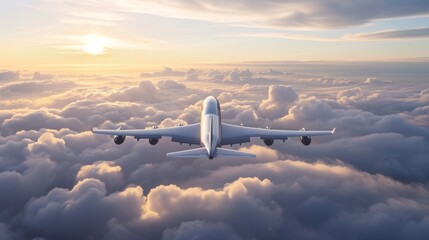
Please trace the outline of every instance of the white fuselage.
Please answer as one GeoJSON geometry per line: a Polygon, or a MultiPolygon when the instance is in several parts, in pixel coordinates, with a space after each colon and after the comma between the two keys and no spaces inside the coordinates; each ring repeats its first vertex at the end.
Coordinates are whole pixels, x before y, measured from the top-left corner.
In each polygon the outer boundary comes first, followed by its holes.
{"type": "Polygon", "coordinates": [[[220,111],[220,107],[218,102],[216,98],[212,97],[207,97],[203,103],[201,114],[201,143],[205,148],[210,159],[214,159],[217,149],[217,147],[220,146],[221,136],[221,126],[220,111]]]}

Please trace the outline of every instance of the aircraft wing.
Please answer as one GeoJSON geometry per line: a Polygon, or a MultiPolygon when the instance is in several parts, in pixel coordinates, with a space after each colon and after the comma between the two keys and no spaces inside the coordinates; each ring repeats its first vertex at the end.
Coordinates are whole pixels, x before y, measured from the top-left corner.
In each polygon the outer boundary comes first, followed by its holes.
{"type": "Polygon", "coordinates": [[[222,134],[221,145],[240,144],[238,143],[250,142],[250,137],[259,137],[262,139],[274,139],[285,140],[289,137],[314,136],[329,135],[334,134],[335,128],[330,131],[316,131],[284,130],[280,130],[257,128],[240,126],[222,123],[222,134]]]}
{"type": "Polygon", "coordinates": [[[200,123],[182,126],[170,127],[165,128],[145,129],[120,130],[95,129],[91,129],[93,133],[110,135],[131,136],[137,139],[147,139],[151,138],[155,139],[159,139],[163,137],[171,137],[172,141],[182,143],[200,145],[200,123]]]}

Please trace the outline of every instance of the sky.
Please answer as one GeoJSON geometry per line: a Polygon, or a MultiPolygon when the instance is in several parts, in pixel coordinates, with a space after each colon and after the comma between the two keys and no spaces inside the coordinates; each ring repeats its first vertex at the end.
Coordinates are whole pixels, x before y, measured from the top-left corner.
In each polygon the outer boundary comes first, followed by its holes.
{"type": "Polygon", "coordinates": [[[0,2],[0,239],[64,240],[205,239],[309,239],[314,240],[357,239],[426,239],[429,234],[429,109],[428,1],[383,0],[375,1],[314,0],[298,1],[133,1],[96,0],[82,1],[4,1],[0,2]],[[110,136],[92,134],[90,128],[116,129],[158,128],[199,123],[202,100],[208,96],[215,96],[220,102],[223,122],[263,128],[299,130],[304,127],[310,130],[337,130],[333,136],[313,137],[311,146],[305,146],[295,137],[266,146],[261,139],[254,139],[249,143],[225,147],[256,154],[257,158],[174,159],[166,157],[166,153],[196,148],[171,142],[169,138],[163,138],[153,147],[147,141],[128,138],[118,146],[110,136]]]}
{"type": "Polygon", "coordinates": [[[58,72],[111,71],[151,69],[161,66],[168,66],[182,68],[204,64],[252,61],[307,61],[311,60],[372,61],[425,58],[428,54],[429,19],[427,16],[429,7],[427,1],[421,0],[344,1],[336,0],[281,1],[275,0],[262,2],[249,0],[227,1],[214,1],[210,0],[196,1],[181,0],[177,1],[139,1],[135,0],[115,1],[30,0],[12,1],[0,1],[1,6],[0,39],[1,63],[0,67],[10,69],[48,70],[58,72]]]}

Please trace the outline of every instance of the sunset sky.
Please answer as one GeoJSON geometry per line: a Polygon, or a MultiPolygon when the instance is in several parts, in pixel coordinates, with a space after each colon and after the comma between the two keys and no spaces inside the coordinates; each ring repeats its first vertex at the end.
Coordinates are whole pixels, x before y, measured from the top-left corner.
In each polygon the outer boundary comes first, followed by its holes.
{"type": "Polygon", "coordinates": [[[329,240],[427,240],[429,231],[429,0],[234,0],[159,0],[155,1],[135,0],[0,0],[0,239],[31,240],[153,240],[223,239],[228,240],[270,239],[329,240]],[[193,124],[200,122],[202,100],[208,96],[215,96],[220,102],[222,123],[274,129],[298,130],[304,127],[310,130],[336,130],[335,135],[313,137],[311,145],[305,147],[297,137],[266,146],[263,140],[254,137],[248,144],[221,147],[257,154],[257,158],[185,158],[177,159],[165,157],[167,153],[200,147],[175,143],[165,136],[153,147],[145,138],[138,141],[128,136],[122,145],[116,145],[110,136],[93,134],[89,129],[139,129],[193,124]]]}
{"type": "Polygon", "coordinates": [[[2,1],[0,11],[0,67],[11,69],[44,69],[60,72],[90,70],[128,69],[126,70],[147,69],[162,66],[183,67],[187,65],[250,61],[280,61],[327,60],[372,61],[422,58],[429,55],[429,33],[428,2],[423,0],[340,1],[336,0],[320,1],[316,0],[300,1],[214,1],[210,0],[194,1],[181,0],[177,1],[145,1],[129,0],[121,1],[109,0],[105,1],[41,0],[22,0],[18,1],[2,1]]]}

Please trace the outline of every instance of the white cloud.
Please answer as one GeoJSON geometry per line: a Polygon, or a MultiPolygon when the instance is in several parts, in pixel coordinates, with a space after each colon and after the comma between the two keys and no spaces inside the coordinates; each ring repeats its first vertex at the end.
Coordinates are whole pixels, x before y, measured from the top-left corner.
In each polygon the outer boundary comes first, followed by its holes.
{"type": "Polygon", "coordinates": [[[107,189],[111,192],[115,190],[119,190],[123,187],[124,181],[121,167],[116,165],[112,162],[100,161],[102,162],[97,162],[93,164],[89,165],[82,166],[76,176],[76,181],[80,181],[87,178],[91,178],[98,179],[105,183],[107,189]]]}
{"type": "Polygon", "coordinates": [[[176,71],[169,67],[164,67],[162,71],[150,73],[142,73],[140,74],[140,78],[144,78],[149,77],[149,78],[154,77],[167,77],[182,76],[185,74],[184,72],[176,71]]]}
{"type": "Polygon", "coordinates": [[[92,12],[99,13],[101,9],[115,13],[132,12],[130,13],[138,12],[171,18],[194,19],[217,22],[224,22],[245,25],[250,25],[287,28],[335,28],[359,25],[380,19],[386,19],[413,16],[420,16],[428,13],[428,5],[426,1],[416,0],[409,1],[401,0],[397,0],[394,2],[384,0],[375,2],[370,0],[358,1],[346,1],[330,0],[316,1],[312,0],[303,2],[291,1],[286,2],[273,0],[268,2],[250,1],[220,1],[206,0],[197,2],[185,0],[180,0],[173,3],[169,1],[156,1],[158,2],[129,0],[120,2],[112,1],[108,4],[112,7],[106,10],[105,3],[98,2],[80,3],[68,1],[67,3],[72,4],[79,9],[91,9],[92,12]]]}
{"type": "Polygon", "coordinates": [[[6,72],[0,72],[0,81],[4,81],[17,80],[20,78],[20,73],[18,72],[8,71],[4,71],[6,72]]]}
{"type": "Polygon", "coordinates": [[[299,96],[298,95],[292,86],[278,85],[270,85],[268,92],[268,99],[263,100],[258,109],[261,112],[262,116],[266,117],[270,119],[275,119],[287,114],[289,108],[294,102],[298,100],[299,96]]]}
{"type": "MultiPolygon", "coordinates": [[[[16,239],[155,239],[188,238],[197,234],[206,238],[212,237],[214,232],[227,239],[267,239],[271,238],[312,239],[383,238],[414,239],[427,235],[428,191],[422,186],[429,181],[428,120],[426,84],[393,80],[390,84],[377,82],[363,83],[367,73],[354,77],[346,74],[333,77],[312,72],[308,74],[282,73],[291,66],[276,65],[276,69],[258,73],[251,70],[192,70],[199,76],[191,82],[183,82],[185,73],[171,69],[152,74],[154,82],[125,78],[97,76],[76,80],[87,84],[68,82],[66,86],[47,83],[65,83],[65,76],[56,76],[54,80],[37,81],[41,87],[50,86],[49,92],[42,98],[47,100],[44,109],[26,104],[36,98],[38,92],[11,79],[1,87],[14,86],[15,108],[0,110],[0,194],[0,237],[16,239]],[[109,136],[91,134],[90,126],[140,128],[156,125],[163,127],[198,122],[202,99],[211,93],[220,99],[223,122],[281,129],[328,129],[338,127],[335,136],[314,138],[311,146],[305,147],[295,138],[266,147],[260,139],[236,148],[259,155],[254,159],[167,159],[165,153],[191,148],[172,143],[165,137],[156,146],[129,138],[120,146],[115,145],[109,136]],[[104,86],[95,84],[102,81],[104,86]]],[[[375,74],[370,75],[383,82],[389,78],[375,74]]],[[[9,100],[0,100],[3,107],[9,100]]]]}
{"type": "Polygon", "coordinates": [[[422,28],[402,29],[403,30],[392,29],[374,32],[366,33],[362,33],[354,34],[346,36],[345,37],[349,39],[364,40],[376,40],[395,39],[399,39],[422,38],[428,38],[429,36],[429,28],[427,27],[420,27],[422,28]]]}

